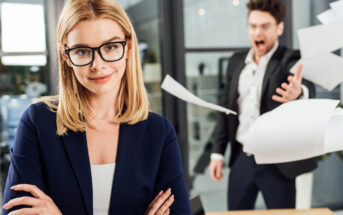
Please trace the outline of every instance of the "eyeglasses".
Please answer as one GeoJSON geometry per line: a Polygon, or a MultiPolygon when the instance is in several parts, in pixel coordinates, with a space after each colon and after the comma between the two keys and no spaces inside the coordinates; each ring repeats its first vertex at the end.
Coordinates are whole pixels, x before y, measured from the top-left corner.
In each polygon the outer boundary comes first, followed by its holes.
{"type": "Polygon", "coordinates": [[[115,42],[111,42],[100,45],[102,46],[96,47],[90,47],[84,46],[72,48],[70,49],[66,49],[65,52],[68,56],[71,62],[74,66],[84,66],[93,63],[94,59],[94,51],[97,51],[102,59],[107,62],[112,62],[117,61],[123,58],[125,50],[126,42],[127,41],[117,41],[115,42]]]}
{"type": "Polygon", "coordinates": [[[257,25],[248,23],[248,26],[249,30],[253,30],[254,31],[259,28],[263,31],[267,31],[276,25],[272,24],[269,23],[267,24],[257,25]]]}

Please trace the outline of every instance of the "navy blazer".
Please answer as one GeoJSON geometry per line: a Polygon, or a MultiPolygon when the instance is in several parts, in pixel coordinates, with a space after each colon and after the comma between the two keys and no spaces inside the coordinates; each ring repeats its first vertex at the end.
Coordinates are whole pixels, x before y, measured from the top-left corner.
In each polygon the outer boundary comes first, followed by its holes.
{"type": "MultiPolygon", "coordinates": [[[[11,190],[11,186],[24,183],[35,185],[52,198],[54,202],[64,215],[72,215],[93,214],[92,183],[90,165],[85,132],[74,132],[68,131],[68,135],[62,136],[56,135],[56,114],[50,111],[44,103],[37,103],[30,106],[23,115],[18,127],[14,145],[11,151],[11,163],[4,193],[4,204],[11,199],[30,194],[11,190]]],[[[185,184],[177,138],[172,125],[168,120],[154,113],[149,113],[148,119],[132,125],[124,123],[120,125],[117,158],[110,202],[109,214],[139,215],[144,213],[150,203],[161,189],[165,190],[170,187],[175,198],[174,202],[170,209],[172,214],[191,214],[187,192],[185,184]]],[[[6,214],[10,211],[3,210],[2,214],[6,214]]]]}

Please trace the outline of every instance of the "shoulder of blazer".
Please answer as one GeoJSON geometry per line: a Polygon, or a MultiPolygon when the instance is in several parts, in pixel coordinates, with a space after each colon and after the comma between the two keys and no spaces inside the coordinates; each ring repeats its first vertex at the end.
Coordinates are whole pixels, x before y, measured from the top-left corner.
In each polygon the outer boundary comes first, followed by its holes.
{"type": "Polygon", "coordinates": [[[286,48],[288,47],[282,46],[280,45],[272,56],[271,61],[274,60],[282,61],[280,62],[284,65],[286,65],[290,62],[296,61],[300,59],[300,51],[298,50],[293,50],[286,48]]]}
{"type": "Polygon", "coordinates": [[[153,112],[149,112],[148,117],[145,121],[146,121],[148,130],[151,129],[155,132],[158,133],[162,133],[166,134],[172,131],[175,132],[174,129],[174,128],[170,121],[166,118],[158,114],[153,112]]]}
{"type": "Polygon", "coordinates": [[[25,122],[29,122],[36,126],[37,125],[43,124],[45,125],[48,123],[52,123],[53,126],[56,126],[56,113],[53,112],[49,110],[48,106],[45,103],[41,102],[37,102],[39,103],[34,103],[29,106],[23,114],[21,118],[21,120],[25,122]]]}
{"type": "Polygon", "coordinates": [[[38,113],[41,114],[41,113],[46,114],[56,115],[55,113],[51,111],[47,105],[43,102],[39,102],[31,104],[29,108],[28,109],[28,110],[33,109],[38,113]]]}
{"type": "Polygon", "coordinates": [[[289,62],[291,62],[299,60],[301,56],[299,50],[292,50],[285,47],[284,48],[284,52],[282,58],[282,63],[287,64],[289,62]]]}
{"type": "Polygon", "coordinates": [[[245,63],[245,59],[249,51],[249,49],[244,49],[246,50],[236,52],[230,57],[229,64],[226,71],[228,76],[232,73],[236,72],[237,69],[236,68],[245,63]]]}
{"type": "Polygon", "coordinates": [[[238,60],[242,60],[244,61],[250,49],[244,49],[246,50],[239,51],[234,53],[231,58],[230,61],[231,59],[238,60]]]}
{"type": "Polygon", "coordinates": [[[285,68],[284,70],[287,74],[288,76],[289,71],[293,66],[300,58],[301,57],[300,52],[299,50],[292,50],[282,46],[279,47],[280,51],[278,53],[278,58],[276,59],[280,61],[283,68],[285,68]]]}

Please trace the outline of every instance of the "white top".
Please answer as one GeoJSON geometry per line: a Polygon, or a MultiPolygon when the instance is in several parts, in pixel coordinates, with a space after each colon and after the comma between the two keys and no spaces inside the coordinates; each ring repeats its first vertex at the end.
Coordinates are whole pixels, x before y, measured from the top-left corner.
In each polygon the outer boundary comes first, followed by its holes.
{"type": "Polygon", "coordinates": [[[112,188],[113,180],[115,169],[115,163],[111,163],[113,164],[95,165],[91,165],[92,184],[93,190],[93,207],[94,215],[108,215],[109,213],[109,208],[112,188]]]}
{"type": "MultiPolygon", "coordinates": [[[[260,58],[259,65],[253,59],[253,49],[251,48],[248,53],[245,60],[245,66],[242,71],[239,78],[238,87],[239,96],[238,99],[238,112],[239,124],[237,130],[236,136],[236,140],[244,146],[245,138],[250,128],[260,115],[260,106],[262,86],[263,81],[266,70],[269,62],[272,56],[275,52],[279,45],[278,40],[270,51],[260,58]]],[[[216,153],[211,153],[211,160],[223,160],[223,155],[216,153]]],[[[302,85],[303,93],[302,99],[308,98],[308,90],[306,86],[302,85]]]]}

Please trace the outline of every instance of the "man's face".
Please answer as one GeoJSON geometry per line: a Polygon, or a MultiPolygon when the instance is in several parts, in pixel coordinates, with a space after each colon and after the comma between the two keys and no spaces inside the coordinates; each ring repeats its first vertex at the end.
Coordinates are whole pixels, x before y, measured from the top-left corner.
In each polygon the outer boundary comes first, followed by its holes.
{"type": "Polygon", "coordinates": [[[283,32],[283,22],[277,23],[276,19],[268,12],[261,11],[257,10],[254,10],[249,13],[248,18],[248,31],[250,40],[254,51],[254,55],[261,57],[263,56],[272,49],[279,36],[281,36],[283,32]]]}

